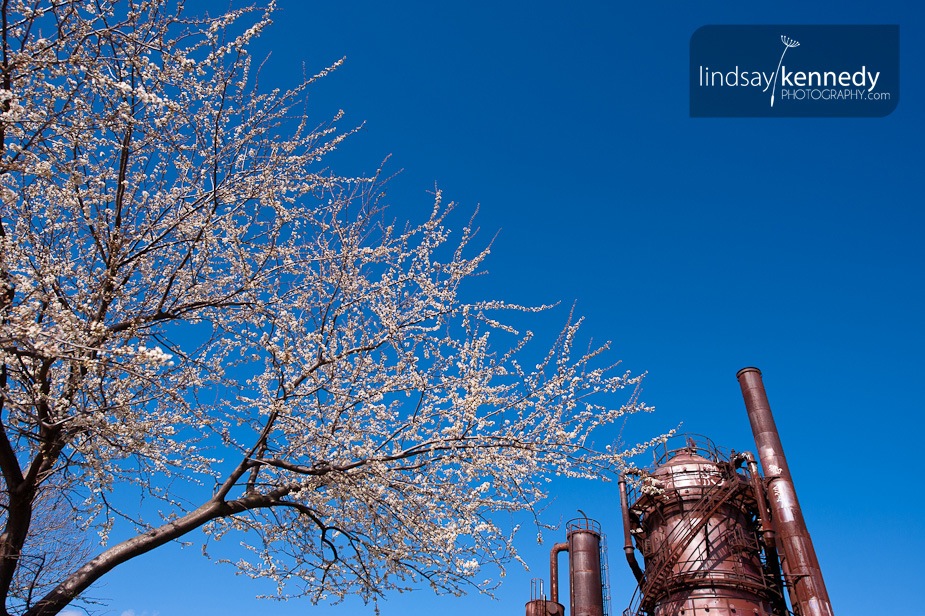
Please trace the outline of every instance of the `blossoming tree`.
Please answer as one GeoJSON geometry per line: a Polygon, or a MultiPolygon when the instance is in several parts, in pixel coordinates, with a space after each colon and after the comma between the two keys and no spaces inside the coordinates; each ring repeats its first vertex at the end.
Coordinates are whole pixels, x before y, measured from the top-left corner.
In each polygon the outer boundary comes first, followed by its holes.
{"type": "Polygon", "coordinates": [[[213,540],[241,532],[251,552],[234,563],[244,574],[277,580],[280,594],[334,600],[352,592],[367,599],[389,589],[424,583],[440,591],[484,590],[479,568],[515,559],[510,530],[499,525],[497,513],[534,509],[549,473],[591,477],[619,466],[622,455],[591,446],[591,432],[643,407],[635,395],[639,378],[617,371],[599,348],[573,354],[578,321],[572,319],[544,353],[532,350],[531,335],[512,328],[532,310],[495,301],[464,302],[459,287],[477,271],[488,250],[471,248],[473,228],[451,235],[441,197],[420,225],[392,225],[383,211],[379,178],[339,178],[318,163],[346,136],[334,123],[313,126],[302,109],[312,78],[289,91],[261,89],[247,46],[268,24],[273,7],[194,19],[165,0],[3,0],[0,90],[0,522],[0,614],[55,615],[113,567],[200,528],[213,540]],[[104,541],[96,554],[41,568],[48,518],[66,508],[75,535],[95,527],[104,541]],[[147,495],[143,505],[132,510],[119,495],[133,487],[147,495]],[[129,521],[118,542],[107,541],[116,519],[129,521]]]}

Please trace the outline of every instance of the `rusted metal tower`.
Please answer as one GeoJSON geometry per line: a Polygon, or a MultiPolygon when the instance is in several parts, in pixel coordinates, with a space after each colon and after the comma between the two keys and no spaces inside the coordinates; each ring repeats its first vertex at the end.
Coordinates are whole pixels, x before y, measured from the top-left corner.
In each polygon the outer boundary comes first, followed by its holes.
{"type": "Polygon", "coordinates": [[[746,368],[737,373],[765,477],[761,478],[756,460],[749,452],[726,454],[704,437],[688,438],[682,447],[670,448],[666,444],[652,471],[635,470],[627,474],[636,476],[629,490],[625,475],[620,482],[626,558],[639,586],[624,616],[800,616],[834,616],[820,569],[802,513],[758,369],[746,368]],[[645,569],[636,561],[635,550],[642,552],[645,569]],[[790,598],[790,613],[784,594],[790,598]]]}
{"type": "MultiPolygon", "coordinates": [[[[737,373],[764,475],[760,474],[758,462],[750,452],[725,452],[705,437],[688,437],[676,446],[662,445],[651,470],[631,469],[619,481],[626,558],[639,586],[623,616],[833,616],[833,612],[758,369],[746,367],[737,373]],[[643,565],[637,560],[636,551],[642,553],[643,565]]],[[[605,616],[600,526],[584,517],[567,525],[567,542],[555,544],[550,553],[550,599],[535,590],[526,610],[527,616],[566,616],[564,607],[559,601],[558,554],[569,552],[570,616],[605,616]]]]}
{"type": "Polygon", "coordinates": [[[599,523],[586,517],[572,520],[567,525],[566,542],[554,544],[550,552],[550,595],[548,599],[543,595],[541,585],[539,594],[535,583],[531,599],[526,605],[526,616],[564,616],[564,607],[559,601],[559,575],[558,558],[560,553],[567,552],[569,556],[569,574],[570,616],[606,616],[604,607],[605,585],[602,563],[602,535],[599,523]]]}
{"type": "MultiPolygon", "coordinates": [[[[636,486],[621,500],[632,504],[623,507],[626,555],[639,584],[631,606],[623,613],[628,616],[739,616],[784,616],[783,603],[775,573],[761,557],[759,504],[754,491],[753,476],[737,469],[746,459],[743,455],[728,456],[704,437],[688,438],[682,447],[670,449],[666,445],[652,472],[638,471],[636,486]],[[641,569],[634,558],[633,538],[644,559],[645,569],[641,569]]],[[[622,490],[626,487],[625,479],[620,482],[622,490]]]]}

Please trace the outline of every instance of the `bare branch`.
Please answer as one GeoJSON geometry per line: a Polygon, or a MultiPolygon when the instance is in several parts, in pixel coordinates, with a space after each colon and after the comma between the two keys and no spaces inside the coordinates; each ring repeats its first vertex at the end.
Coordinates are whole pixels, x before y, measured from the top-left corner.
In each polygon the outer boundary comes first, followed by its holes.
{"type": "Polygon", "coordinates": [[[540,307],[516,306],[497,300],[466,302],[465,286],[488,257],[488,246],[475,246],[475,222],[459,216],[437,190],[427,216],[407,225],[390,222],[383,199],[387,177],[341,177],[319,165],[356,129],[339,129],[340,116],[316,120],[305,111],[308,87],[340,62],[287,91],[259,86],[248,46],[268,26],[275,7],[236,9],[215,17],[189,17],[167,0],[128,2],[60,0],[0,0],[0,503],[0,614],[55,615],[114,567],[201,527],[211,540],[240,533],[244,549],[227,558],[245,575],[275,580],[279,595],[336,601],[354,593],[367,601],[391,590],[427,584],[439,592],[490,591],[506,565],[517,558],[512,530],[501,526],[499,513],[527,512],[537,519],[548,476],[597,477],[619,470],[624,454],[615,444],[621,416],[648,409],[637,397],[641,377],[621,371],[605,345],[584,347],[578,317],[568,316],[561,332],[536,337],[527,329],[540,307]],[[73,538],[93,529],[105,547],[80,563],[60,558],[41,539],[43,498],[61,506],[73,538]],[[139,507],[126,506],[125,492],[138,492],[139,507]],[[109,546],[114,526],[129,540],[109,546]]]}

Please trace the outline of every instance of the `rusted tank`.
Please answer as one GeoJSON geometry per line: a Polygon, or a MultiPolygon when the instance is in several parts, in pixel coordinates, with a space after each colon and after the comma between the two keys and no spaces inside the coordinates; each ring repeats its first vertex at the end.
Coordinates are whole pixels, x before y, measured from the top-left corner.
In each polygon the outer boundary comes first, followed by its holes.
{"type": "Polygon", "coordinates": [[[563,605],[558,603],[557,599],[551,601],[547,599],[543,589],[543,583],[541,579],[533,579],[531,582],[531,599],[526,605],[526,616],[564,616],[565,610],[563,605]]]}
{"type": "Polygon", "coordinates": [[[564,616],[564,606],[556,602],[544,599],[534,599],[526,603],[526,616],[564,616]]]}
{"type": "Polygon", "coordinates": [[[550,551],[550,595],[548,601],[542,590],[542,582],[537,580],[532,583],[531,600],[526,605],[526,616],[564,616],[564,608],[559,601],[559,555],[564,552],[568,553],[570,608],[570,616],[605,616],[604,605],[604,585],[602,563],[602,536],[599,523],[586,517],[569,521],[566,527],[567,531],[566,542],[554,544],[550,551]]]}
{"type": "Polygon", "coordinates": [[[736,470],[744,459],[740,457],[729,458],[704,437],[688,438],[682,447],[670,449],[666,446],[653,471],[636,473],[638,481],[630,497],[621,502],[632,502],[624,512],[624,519],[629,521],[629,534],[635,537],[636,546],[642,553],[645,567],[634,603],[624,614],[643,616],[780,616],[780,597],[761,558],[758,506],[749,476],[736,470]]]}
{"type": "Polygon", "coordinates": [[[599,524],[595,521],[585,518],[570,521],[567,525],[567,539],[569,558],[570,603],[570,616],[604,616],[601,560],[601,534],[599,524]]]}

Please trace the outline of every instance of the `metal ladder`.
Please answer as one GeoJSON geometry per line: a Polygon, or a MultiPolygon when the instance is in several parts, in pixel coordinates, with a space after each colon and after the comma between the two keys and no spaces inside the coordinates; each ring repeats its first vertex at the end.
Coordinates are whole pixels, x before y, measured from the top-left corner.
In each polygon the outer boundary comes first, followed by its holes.
{"type": "Polygon", "coordinates": [[[601,576],[603,607],[603,616],[609,616],[610,612],[611,601],[609,577],[609,572],[608,551],[607,547],[606,536],[602,534],[600,542],[600,554],[601,576]]]}

